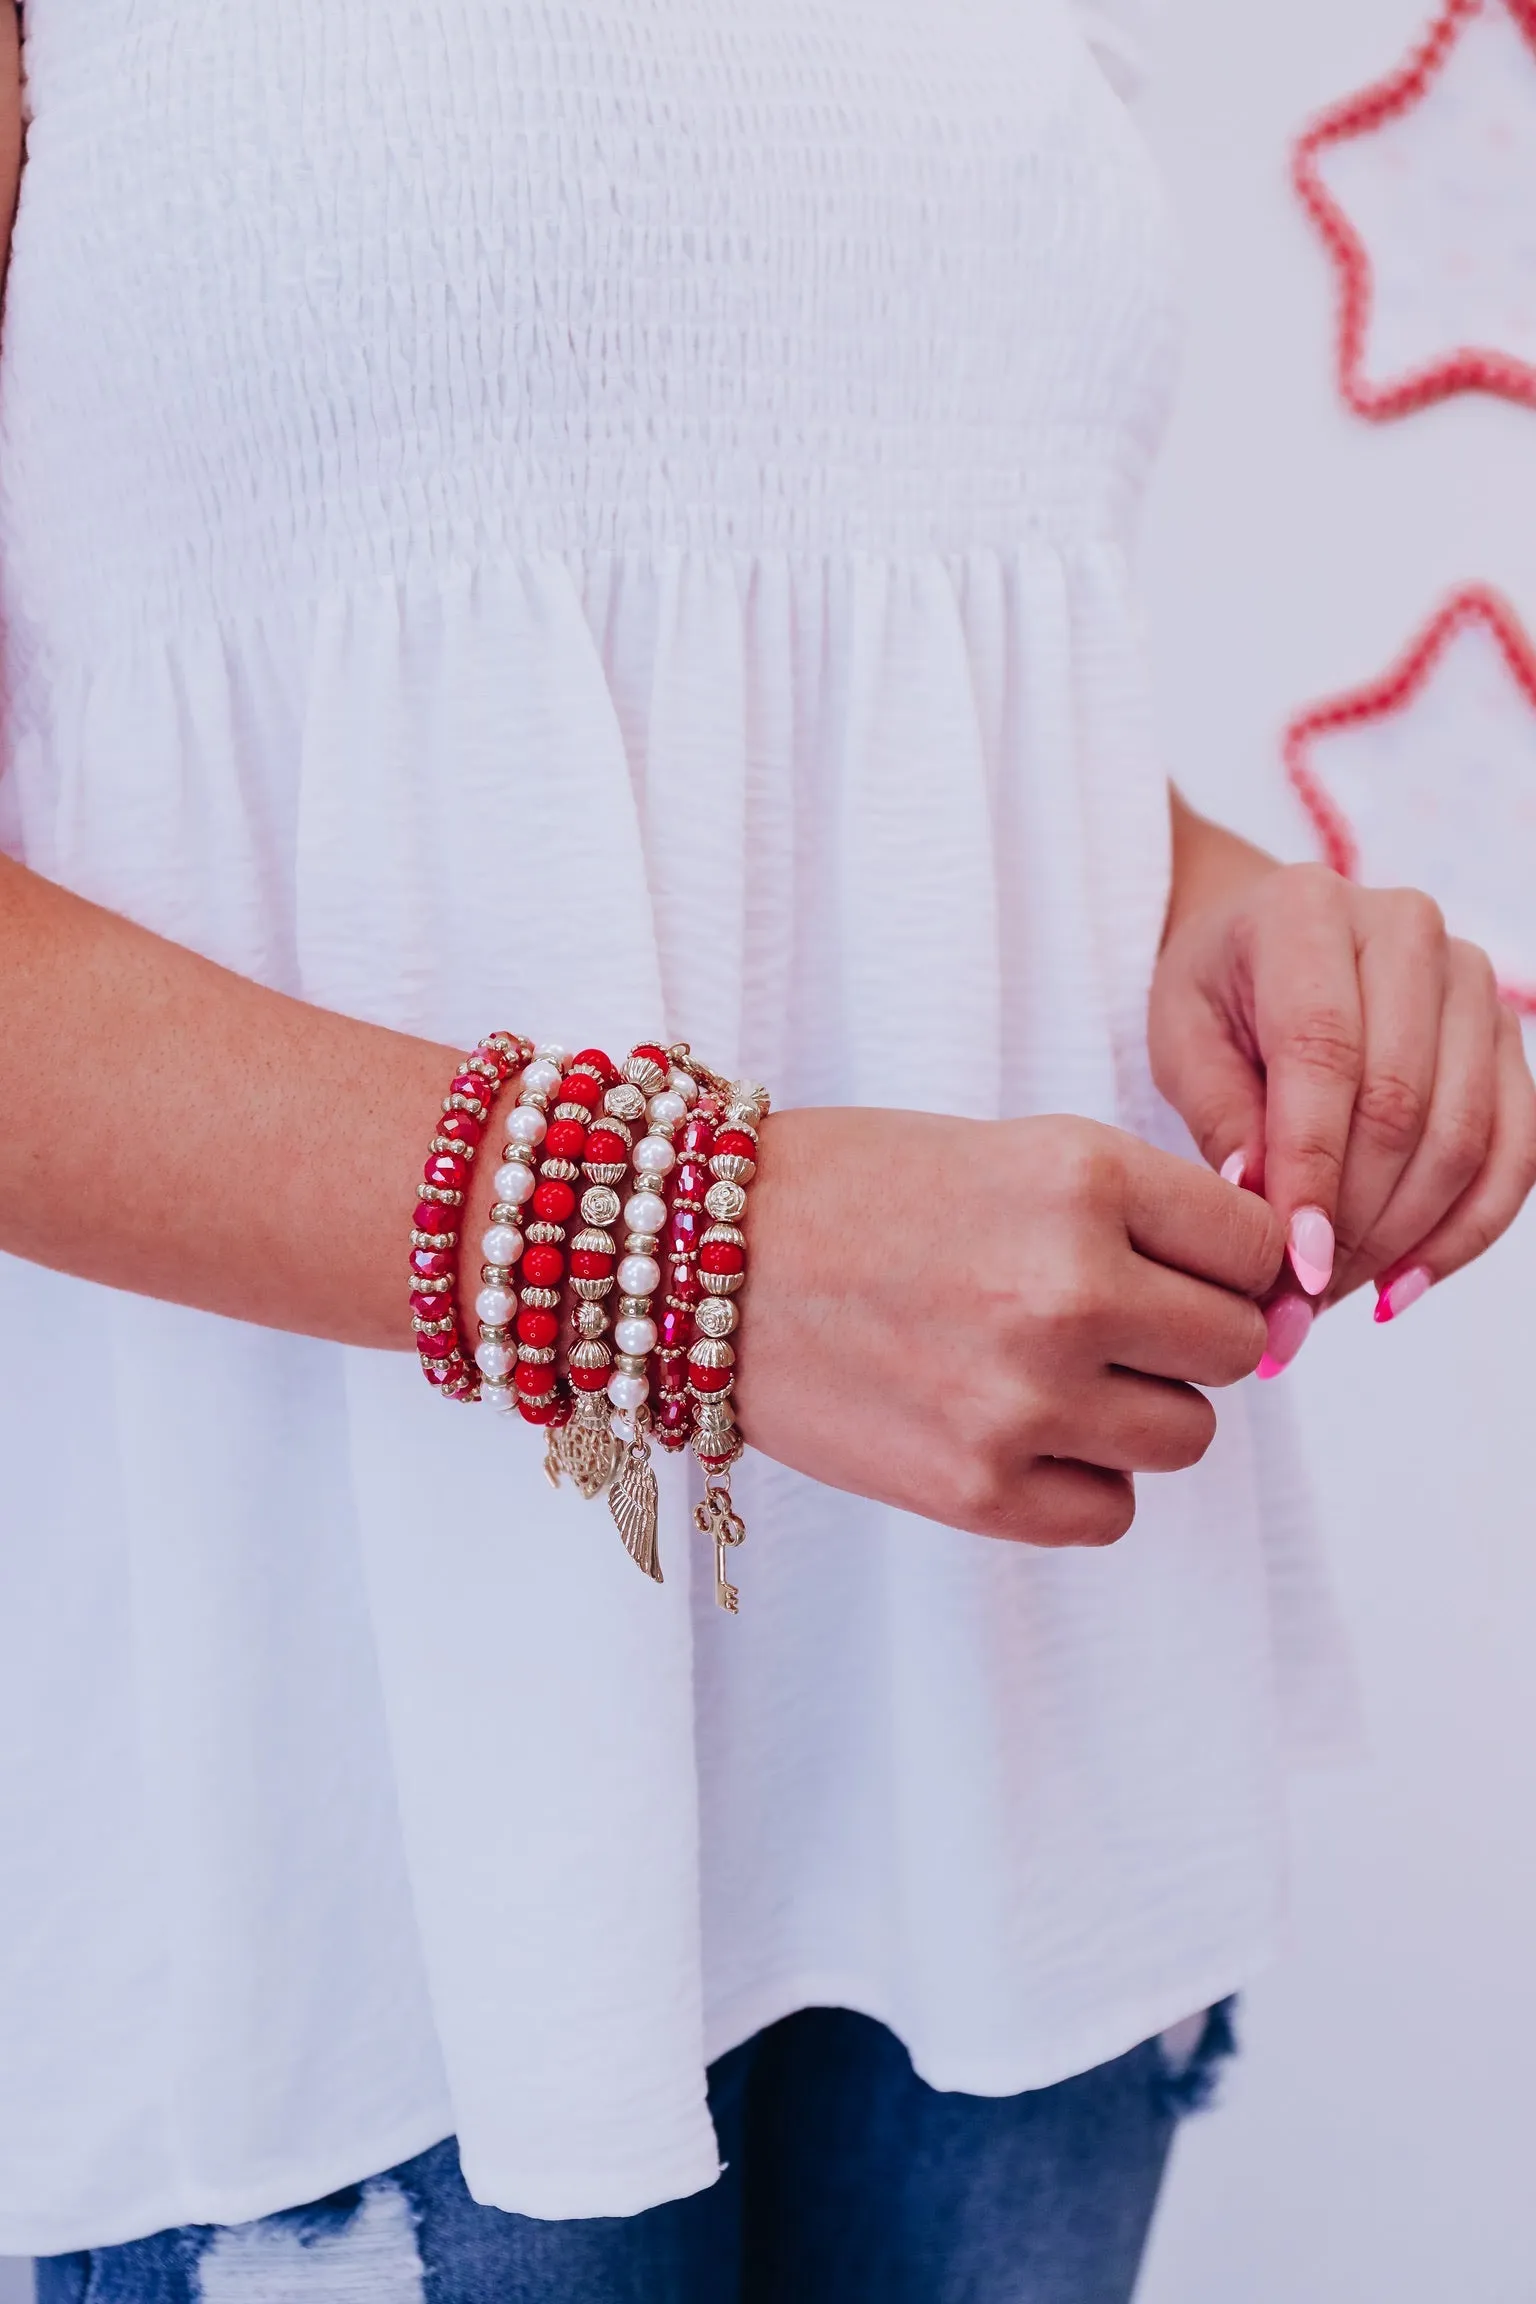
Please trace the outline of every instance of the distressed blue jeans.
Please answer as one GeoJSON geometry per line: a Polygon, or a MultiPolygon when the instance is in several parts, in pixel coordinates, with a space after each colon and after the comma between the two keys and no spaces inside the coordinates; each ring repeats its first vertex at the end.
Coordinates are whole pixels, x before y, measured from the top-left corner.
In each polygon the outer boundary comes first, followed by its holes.
{"type": "Polygon", "coordinates": [[[187,2226],[127,2244],[38,2261],[37,2304],[1129,2304],[1178,2112],[1204,2099],[1215,2063],[1232,2046],[1227,2008],[1213,2010],[1189,2061],[1176,2066],[1156,2040],[1063,2084],[1001,2100],[934,2091],[917,2077],[901,2044],[881,2024],[844,2010],[808,2009],[771,2026],[712,2067],[709,2096],[726,2171],[711,2190],[631,2217],[544,2222],[480,2206],[467,2194],[452,2138],[361,2185],[240,2227],[187,2226]]]}

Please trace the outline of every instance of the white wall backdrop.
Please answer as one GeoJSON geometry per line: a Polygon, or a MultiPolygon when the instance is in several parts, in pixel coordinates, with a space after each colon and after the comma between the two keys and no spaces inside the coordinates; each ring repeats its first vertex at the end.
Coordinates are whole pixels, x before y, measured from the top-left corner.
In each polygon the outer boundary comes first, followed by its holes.
{"type": "MultiPolygon", "coordinates": [[[[1284,1964],[1251,1991],[1227,2109],[1185,2131],[1137,2304],[1536,2304],[1536,2231],[1530,2165],[1536,2142],[1536,1520],[1531,1487],[1536,1226],[1528,1221],[1495,1260],[1380,1331],[1357,1304],[1324,1322],[1293,1373],[1325,1490],[1332,1555],[1360,1663],[1372,1751],[1361,1771],[1298,1786],[1293,1946],[1284,1964]]],[[[1504,587],[1536,633],[1536,414],[1470,399],[1380,428],[1346,415],[1331,382],[1332,277],[1285,178],[1289,139],[1315,109],[1393,67],[1423,28],[1432,0],[1166,0],[1155,83],[1143,113],[1170,180],[1186,243],[1192,329],[1181,405],[1154,501],[1146,560],[1169,763],[1196,802],[1293,856],[1311,848],[1278,774],[1277,735],[1293,708],[1383,671],[1452,585],[1485,578],[1504,587]]]]}

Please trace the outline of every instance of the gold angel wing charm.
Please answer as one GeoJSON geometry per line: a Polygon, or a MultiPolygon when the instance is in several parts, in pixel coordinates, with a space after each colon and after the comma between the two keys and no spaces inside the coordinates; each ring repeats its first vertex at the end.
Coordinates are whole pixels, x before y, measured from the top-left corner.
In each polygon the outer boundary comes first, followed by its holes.
{"type": "Polygon", "coordinates": [[[625,1451],[625,1460],[608,1496],[614,1522],[628,1552],[642,1570],[659,1583],[663,1581],[657,1546],[658,1485],[645,1442],[640,1438],[625,1451]]]}

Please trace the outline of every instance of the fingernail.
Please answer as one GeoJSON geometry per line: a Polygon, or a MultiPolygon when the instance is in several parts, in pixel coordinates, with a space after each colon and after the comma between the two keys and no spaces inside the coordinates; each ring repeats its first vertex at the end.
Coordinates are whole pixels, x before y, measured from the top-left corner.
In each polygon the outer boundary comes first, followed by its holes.
{"type": "Polygon", "coordinates": [[[1335,1258],[1335,1236],[1331,1222],[1320,1207],[1306,1206],[1295,1211],[1290,1221],[1288,1236],[1289,1257],[1297,1279],[1309,1296],[1320,1296],[1326,1289],[1332,1276],[1335,1258]]]}
{"type": "Polygon", "coordinates": [[[1423,1297],[1433,1284],[1431,1275],[1425,1267],[1412,1267],[1400,1274],[1379,1294],[1374,1316],[1376,1323],[1383,1324],[1395,1319],[1423,1297]]]}
{"type": "Polygon", "coordinates": [[[1287,1293],[1278,1298],[1266,1310],[1267,1349],[1258,1366],[1257,1376],[1268,1381],[1281,1374],[1293,1361],[1306,1341],[1315,1317],[1313,1305],[1305,1298],[1287,1293]]]}
{"type": "Polygon", "coordinates": [[[1243,1181],[1246,1163],[1246,1154],[1240,1149],[1231,1154],[1221,1167],[1219,1172],[1221,1179],[1232,1185],[1240,1187],[1243,1181]]]}

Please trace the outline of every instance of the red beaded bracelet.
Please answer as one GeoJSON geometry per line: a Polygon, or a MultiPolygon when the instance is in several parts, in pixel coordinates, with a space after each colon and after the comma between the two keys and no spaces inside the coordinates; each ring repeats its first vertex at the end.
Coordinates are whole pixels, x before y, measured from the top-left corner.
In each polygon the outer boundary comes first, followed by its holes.
{"type": "MultiPolygon", "coordinates": [[[[746,1208],[747,1186],[755,1175],[759,1124],[769,1110],[769,1094],[753,1082],[730,1083],[708,1163],[713,1180],[704,1196],[704,1210],[713,1220],[702,1236],[698,1252],[698,1276],[702,1293],[693,1313],[694,1338],[688,1354],[689,1392],[694,1403],[692,1446],[705,1474],[705,1495],[695,1514],[696,1524],[716,1545],[716,1604],[735,1614],[740,1594],[725,1573],[726,1552],[744,1541],[745,1526],[732,1501],[730,1472],[743,1450],[731,1403],[736,1352],[730,1340],[740,1321],[734,1298],[744,1284],[747,1266],[745,1236],[738,1226],[746,1208]]],[[[698,1116],[713,1117],[702,1100],[698,1116]]]]}
{"type": "Polygon", "coordinates": [[[458,1298],[458,1250],[467,1186],[496,1095],[527,1060],[532,1045],[516,1035],[497,1033],[480,1042],[462,1062],[451,1081],[431,1143],[413,1217],[410,1262],[410,1302],[419,1358],[427,1380],[447,1398],[470,1401],[479,1397],[479,1379],[466,1354],[458,1298]]]}

